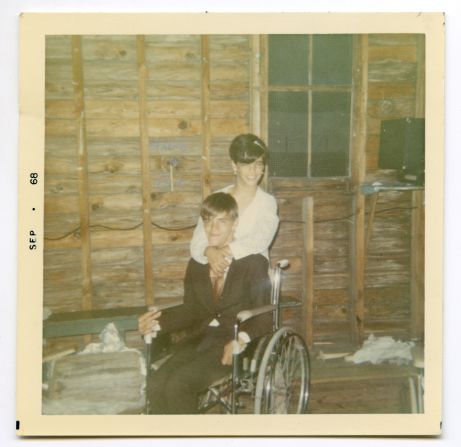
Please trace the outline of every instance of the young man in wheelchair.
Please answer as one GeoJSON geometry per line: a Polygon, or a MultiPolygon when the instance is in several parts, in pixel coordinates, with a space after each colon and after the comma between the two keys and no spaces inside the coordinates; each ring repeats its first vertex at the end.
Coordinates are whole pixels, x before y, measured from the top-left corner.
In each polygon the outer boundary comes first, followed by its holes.
{"type": "MultiPolygon", "coordinates": [[[[240,310],[251,309],[270,304],[271,284],[268,273],[268,260],[260,254],[256,254],[232,261],[224,275],[218,277],[213,275],[208,264],[201,264],[192,259],[188,263],[184,284],[184,304],[163,313],[155,310],[146,313],[139,318],[138,324],[141,334],[148,335],[158,331],[169,332],[181,329],[187,329],[188,333],[198,332],[198,336],[191,337],[155,372],[149,375],[146,390],[150,414],[194,414],[198,412],[198,395],[214,382],[231,372],[232,356],[235,348],[242,352],[249,341],[270,331],[272,326],[272,315],[267,313],[243,322],[238,333],[238,348],[233,344],[235,319],[240,310]]],[[[209,195],[202,204],[201,214],[209,245],[219,248],[224,247],[232,241],[234,231],[237,225],[238,209],[236,201],[230,194],[220,192],[209,195]]]]}

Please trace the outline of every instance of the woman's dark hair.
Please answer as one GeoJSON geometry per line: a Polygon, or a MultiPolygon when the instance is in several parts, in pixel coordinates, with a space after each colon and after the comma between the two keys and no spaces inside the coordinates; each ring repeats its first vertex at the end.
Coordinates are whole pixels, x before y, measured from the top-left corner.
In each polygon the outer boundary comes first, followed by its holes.
{"type": "Polygon", "coordinates": [[[267,147],[263,141],[258,137],[252,134],[242,134],[236,137],[235,137],[230,146],[229,151],[229,155],[234,163],[239,163],[248,164],[252,163],[259,158],[262,157],[264,164],[267,164],[268,152],[267,147]]]}
{"type": "Polygon", "coordinates": [[[238,215],[238,206],[236,201],[233,196],[227,193],[222,192],[218,192],[210,195],[203,201],[200,213],[200,215],[204,221],[205,220],[219,213],[225,212],[228,213],[232,220],[237,219],[238,215]]]}

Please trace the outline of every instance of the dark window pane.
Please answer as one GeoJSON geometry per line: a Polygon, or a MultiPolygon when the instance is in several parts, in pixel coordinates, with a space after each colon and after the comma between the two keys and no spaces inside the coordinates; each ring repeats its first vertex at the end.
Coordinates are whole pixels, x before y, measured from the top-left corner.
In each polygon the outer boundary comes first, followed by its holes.
{"type": "Polygon", "coordinates": [[[307,92],[270,92],[269,97],[269,174],[275,176],[287,176],[294,177],[307,175],[307,92]]]}
{"type": "Polygon", "coordinates": [[[313,84],[350,84],[352,77],[352,35],[315,35],[313,38],[313,84]]]}
{"type": "Polygon", "coordinates": [[[311,175],[315,177],[338,176],[347,176],[349,172],[350,120],[350,94],[342,92],[317,92],[313,93],[312,126],[312,148],[311,175]]]}
{"type": "Polygon", "coordinates": [[[305,35],[269,35],[269,83],[272,85],[304,85],[308,83],[308,37],[305,35]]]}

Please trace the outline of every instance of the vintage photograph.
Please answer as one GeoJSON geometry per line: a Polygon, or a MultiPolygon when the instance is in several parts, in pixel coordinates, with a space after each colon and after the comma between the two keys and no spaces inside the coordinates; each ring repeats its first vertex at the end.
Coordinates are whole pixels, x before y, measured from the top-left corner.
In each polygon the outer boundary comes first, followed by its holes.
{"type": "Polygon", "coordinates": [[[427,415],[425,270],[427,133],[427,35],[422,32],[301,32],[297,32],[235,33],[53,33],[44,35],[43,137],[43,169],[28,170],[29,184],[43,187],[43,235],[29,238],[43,250],[42,333],[40,415],[198,415],[231,418],[235,415],[427,415]]]}

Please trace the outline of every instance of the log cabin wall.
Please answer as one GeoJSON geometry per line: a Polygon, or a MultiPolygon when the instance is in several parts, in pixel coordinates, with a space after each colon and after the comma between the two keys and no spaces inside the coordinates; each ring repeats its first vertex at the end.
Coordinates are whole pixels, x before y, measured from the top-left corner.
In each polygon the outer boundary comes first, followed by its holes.
{"type": "MultiPolygon", "coordinates": [[[[364,74],[362,87],[355,83],[356,94],[364,101],[364,109],[355,113],[356,129],[363,132],[362,140],[352,139],[352,157],[351,178],[310,180],[295,178],[270,178],[270,189],[279,201],[281,225],[271,253],[273,258],[290,257],[292,266],[286,276],[283,293],[306,299],[303,291],[303,229],[302,200],[306,195],[314,197],[314,218],[313,341],[337,340],[358,342],[370,333],[391,335],[406,338],[423,336],[424,260],[423,248],[424,220],[423,194],[419,193],[415,203],[415,192],[387,191],[379,193],[368,243],[365,248],[372,200],[359,192],[360,184],[377,182],[389,183],[396,182],[396,171],[381,170],[378,165],[381,125],[382,120],[409,117],[424,117],[424,37],[415,35],[370,35],[357,38],[356,51],[362,54],[355,62],[354,70],[361,70],[364,74]],[[352,236],[356,231],[361,247],[357,250],[352,236]],[[360,301],[353,300],[359,286],[361,290],[360,301]],[[354,201],[357,196],[363,203],[362,211],[354,201]],[[357,263],[362,274],[353,271],[357,263]],[[360,176],[353,171],[363,170],[360,176]]],[[[302,314],[298,312],[286,312],[289,320],[302,328],[302,314]]]]}
{"type": "MultiPolygon", "coordinates": [[[[156,36],[47,36],[46,41],[46,86],[44,306],[53,312],[135,306],[182,297],[182,279],[189,256],[188,246],[203,196],[234,181],[227,152],[229,143],[236,134],[252,131],[267,139],[267,94],[266,39],[255,36],[160,35],[156,36]]],[[[357,305],[350,287],[356,250],[350,234],[357,224],[354,203],[358,186],[352,178],[312,179],[276,177],[264,183],[278,200],[281,224],[271,252],[271,259],[289,258],[291,265],[283,285],[283,296],[305,299],[302,278],[305,270],[303,198],[314,197],[313,341],[354,338],[357,305]]],[[[412,226],[421,233],[423,212],[416,221],[411,215],[412,192],[383,192],[379,196],[373,231],[364,261],[363,298],[357,310],[363,313],[363,331],[407,335],[412,331],[411,312],[421,312],[420,301],[413,299],[412,265],[422,259],[412,260],[412,226]]],[[[366,115],[355,116],[356,124],[365,129],[363,145],[357,144],[350,151],[365,151],[364,181],[391,180],[395,173],[378,169],[380,121],[392,117],[423,116],[421,77],[421,38],[413,35],[371,35],[361,41],[361,68],[367,76],[361,92],[366,103],[366,115]]],[[[302,328],[305,314],[298,308],[284,312],[286,320],[302,328]]],[[[364,199],[363,219],[369,211],[369,201],[364,199]]]]}

